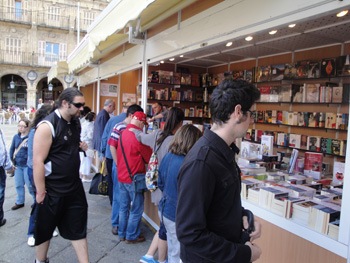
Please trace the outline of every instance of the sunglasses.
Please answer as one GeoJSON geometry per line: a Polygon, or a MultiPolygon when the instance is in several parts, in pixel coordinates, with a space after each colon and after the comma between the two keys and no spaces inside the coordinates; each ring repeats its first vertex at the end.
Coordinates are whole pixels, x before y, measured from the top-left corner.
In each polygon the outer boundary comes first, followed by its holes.
{"type": "Polygon", "coordinates": [[[80,108],[84,106],[86,104],[84,103],[72,103],[74,102],[70,103],[76,107],[76,108],[80,108]]]}

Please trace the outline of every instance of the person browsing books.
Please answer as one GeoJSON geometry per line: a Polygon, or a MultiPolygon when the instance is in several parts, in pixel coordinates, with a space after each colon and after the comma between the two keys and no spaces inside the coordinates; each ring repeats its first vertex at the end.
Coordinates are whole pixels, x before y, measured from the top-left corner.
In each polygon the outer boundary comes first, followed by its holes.
{"type": "Polygon", "coordinates": [[[245,212],[241,204],[240,190],[241,186],[240,170],[235,160],[235,156],[240,151],[234,143],[235,139],[244,137],[250,124],[254,122],[252,110],[255,102],[259,99],[260,93],[257,88],[245,81],[224,80],[213,92],[210,102],[210,108],[213,124],[211,130],[207,129],[202,136],[187,154],[180,169],[178,177],[178,200],[176,214],[176,232],[180,245],[180,258],[184,263],[193,262],[233,262],[246,263],[255,261],[261,256],[261,249],[252,241],[261,236],[261,226],[258,220],[254,222],[255,231],[250,234],[250,241],[241,244],[242,229],[248,227],[247,218],[242,216],[245,212]]]}

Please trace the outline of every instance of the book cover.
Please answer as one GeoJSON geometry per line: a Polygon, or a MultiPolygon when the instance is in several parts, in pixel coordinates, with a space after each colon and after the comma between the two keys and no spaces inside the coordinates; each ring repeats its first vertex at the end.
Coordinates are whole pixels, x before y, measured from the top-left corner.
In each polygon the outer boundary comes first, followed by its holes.
{"type": "Polygon", "coordinates": [[[182,73],[181,76],[181,85],[191,85],[191,74],[187,73],[182,73]]]}
{"type": "Polygon", "coordinates": [[[304,102],[304,87],[302,86],[297,85],[293,85],[292,88],[292,102],[300,102],[298,103],[304,102]]]}
{"type": "Polygon", "coordinates": [[[336,74],[336,58],[328,58],[326,59],[322,59],[321,64],[321,77],[334,77],[336,74]]]}
{"type": "Polygon", "coordinates": [[[280,88],[278,101],[281,102],[291,102],[292,90],[292,86],[290,85],[282,85],[280,88]]]}
{"type": "Polygon", "coordinates": [[[272,86],[271,88],[270,86],[269,102],[278,102],[279,100],[279,89],[281,88],[274,86],[272,86]]]}
{"type": "Polygon", "coordinates": [[[257,122],[259,123],[263,123],[264,121],[264,111],[262,110],[257,110],[257,122]]]}
{"type": "Polygon", "coordinates": [[[270,87],[268,86],[262,86],[264,87],[259,87],[260,95],[260,102],[269,102],[270,100],[270,87]]]}
{"type": "Polygon", "coordinates": [[[261,142],[261,138],[263,134],[263,130],[255,130],[255,141],[257,142],[261,142]]]}
{"type": "Polygon", "coordinates": [[[341,140],[337,139],[332,139],[332,154],[337,155],[341,155],[342,150],[341,147],[341,140]]]}
{"type": "Polygon", "coordinates": [[[318,62],[313,62],[309,64],[308,74],[308,78],[320,78],[321,74],[320,73],[320,63],[318,62]]]}
{"type": "Polygon", "coordinates": [[[173,76],[173,84],[176,85],[180,85],[181,83],[181,73],[174,73],[173,76]]]}
{"type": "Polygon", "coordinates": [[[307,149],[307,145],[308,137],[307,135],[301,135],[300,149],[304,149],[305,150],[307,149]]]}
{"type": "Polygon", "coordinates": [[[261,138],[261,147],[262,155],[269,156],[273,155],[273,147],[274,137],[269,135],[262,135],[261,138]]]}
{"type": "Polygon", "coordinates": [[[278,124],[282,124],[283,122],[283,112],[281,111],[277,111],[277,122],[278,124]]]}
{"type": "Polygon", "coordinates": [[[289,147],[296,148],[298,148],[299,149],[301,145],[301,134],[290,134],[289,139],[289,147]]]}
{"type": "Polygon", "coordinates": [[[323,128],[325,127],[326,117],[326,113],[320,112],[319,114],[319,118],[318,127],[323,128]]]}
{"type": "Polygon", "coordinates": [[[322,153],[318,153],[306,152],[305,154],[304,173],[305,175],[309,175],[314,177],[314,179],[321,179],[322,164],[323,160],[323,155],[322,153]]]}
{"type": "Polygon", "coordinates": [[[270,110],[266,110],[264,116],[264,122],[268,123],[272,123],[272,111],[270,110]]]}
{"type": "Polygon", "coordinates": [[[342,116],[342,124],[340,125],[340,129],[345,130],[349,129],[348,128],[348,124],[349,114],[345,113],[343,113],[342,116]]]}
{"type": "Polygon", "coordinates": [[[321,141],[321,137],[319,136],[308,136],[307,149],[308,150],[318,152],[320,151],[321,141]]]}
{"type": "Polygon", "coordinates": [[[260,71],[260,75],[258,79],[258,82],[263,82],[270,81],[271,79],[271,66],[269,65],[265,65],[260,67],[261,68],[260,71]]]}
{"type": "Polygon", "coordinates": [[[200,81],[199,74],[191,73],[191,83],[190,85],[197,87],[201,86],[200,85],[200,81]]]}
{"type": "Polygon", "coordinates": [[[284,79],[296,79],[298,75],[297,72],[296,64],[294,63],[287,63],[289,64],[285,64],[284,79]]]}
{"type": "Polygon", "coordinates": [[[298,78],[307,78],[308,76],[310,60],[304,60],[302,61],[298,61],[296,65],[298,78]]]}
{"type": "Polygon", "coordinates": [[[271,68],[271,81],[278,81],[283,79],[284,77],[285,65],[283,64],[278,64],[276,65],[272,65],[271,68]]]}
{"type": "Polygon", "coordinates": [[[342,121],[342,113],[336,113],[336,129],[341,129],[342,121]]]}
{"type": "Polygon", "coordinates": [[[336,115],[335,113],[327,112],[326,115],[326,121],[325,128],[334,129],[336,128],[336,115]]]}
{"type": "Polygon", "coordinates": [[[286,133],[278,133],[277,136],[277,145],[284,146],[288,146],[288,137],[286,133]]]}
{"type": "Polygon", "coordinates": [[[252,129],[248,129],[244,138],[246,140],[250,140],[248,141],[252,140],[252,129]]]}
{"type": "Polygon", "coordinates": [[[339,87],[333,87],[332,98],[332,103],[340,103],[342,102],[343,92],[343,87],[341,86],[337,86],[339,87]]]}
{"type": "Polygon", "coordinates": [[[306,97],[305,95],[306,102],[311,103],[318,103],[319,101],[319,92],[320,84],[305,84],[304,89],[305,87],[306,97]]]}
{"type": "Polygon", "coordinates": [[[350,74],[350,55],[343,55],[345,56],[341,56],[337,57],[337,75],[340,76],[349,76],[350,74]]]}
{"type": "Polygon", "coordinates": [[[319,121],[319,113],[317,112],[309,112],[308,128],[309,127],[318,127],[319,121]]]}
{"type": "Polygon", "coordinates": [[[343,183],[344,176],[345,170],[345,164],[344,162],[334,161],[333,170],[333,183],[334,183],[338,184],[343,183]]]}
{"type": "Polygon", "coordinates": [[[328,138],[326,138],[322,137],[321,140],[320,148],[320,152],[325,153],[327,153],[327,148],[328,138]]]}
{"type": "Polygon", "coordinates": [[[167,71],[159,70],[159,83],[166,84],[173,84],[173,72],[169,71],[167,71]]]}
{"type": "Polygon", "coordinates": [[[300,126],[305,126],[304,117],[304,112],[297,112],[297,125],[300,126]]]}
{"type": "Polygon", "coordinates": [[[293,112],[288,112],[288,113],[287,117],[288,115],[287,119],[288,117],[287,121],[288,126],[289,125],[293,125],[293,112]]]}
{"type": "Polygon", "coordinates": [[[277,111],[275,110],[270,111],[272,112],[271,120],[271,124],[272,123],[276,124],[277,122],[277,111]]]}

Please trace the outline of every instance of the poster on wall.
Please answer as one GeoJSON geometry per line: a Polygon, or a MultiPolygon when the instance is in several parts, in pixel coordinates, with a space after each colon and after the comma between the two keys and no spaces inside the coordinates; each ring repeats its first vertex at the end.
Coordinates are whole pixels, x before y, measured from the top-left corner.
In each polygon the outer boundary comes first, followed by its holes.
{"type": "Polygon", "coordinates": [[[128,103],[126,102],[136,103],[136,94],[130,93],[123,93],[122,102],[128,103]]]}
{"type": "Polygon", "coordinates": [[[101,83],[101,96],[112,97],[118,97],[118,85],[114,84],[105,83],[101,83]]]}

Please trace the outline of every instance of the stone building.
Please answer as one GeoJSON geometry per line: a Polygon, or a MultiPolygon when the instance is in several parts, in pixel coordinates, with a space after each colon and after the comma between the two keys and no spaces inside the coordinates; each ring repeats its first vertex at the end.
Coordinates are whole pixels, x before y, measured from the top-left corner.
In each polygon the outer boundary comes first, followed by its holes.
{"type": "Polygon", "coordinates": [[[85,36],[88,27],[108,4],[109,0],[82,0],[78,1],[68,0],[0,0],[0,100],[3,109],[9,105],[16,105],[22,108],[36,107],[40,98],[46,103],[56,99],[61,91],[76,84],[74,76],[57,77],[48,83],[47,75],[52,65],[59,61],[66,60],[68,54],[72,52],[80,40],[85,36]]]}

